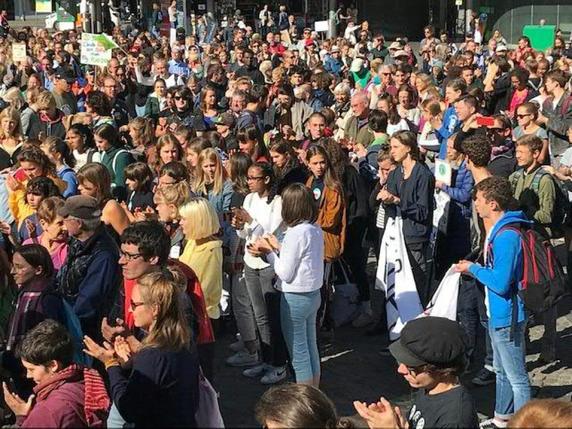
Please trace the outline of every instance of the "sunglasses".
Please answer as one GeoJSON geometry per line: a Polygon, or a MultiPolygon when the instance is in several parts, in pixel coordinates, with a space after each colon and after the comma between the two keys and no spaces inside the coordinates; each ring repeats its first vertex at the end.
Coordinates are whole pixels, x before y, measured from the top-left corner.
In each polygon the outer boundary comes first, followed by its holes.
{"type": "Polygon", "coordinates": [[[186,99],[184,97],[180,96],[174,96],[174,99],[179,101],[182,100],[186,101],[186,99]]]}
{"type": "Polygon", "coordinates": [[[526,117],[531,115],[529,114],[518,114],[515,116],[519,119],[525,118],[526,117]]]}

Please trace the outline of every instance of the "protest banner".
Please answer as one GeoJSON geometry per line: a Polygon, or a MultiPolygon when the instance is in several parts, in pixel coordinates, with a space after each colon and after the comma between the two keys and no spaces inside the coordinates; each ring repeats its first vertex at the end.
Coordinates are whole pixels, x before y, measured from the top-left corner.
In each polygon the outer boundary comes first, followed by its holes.
{"type": "Polygon", "coordinates": [[[82,64],[102,66],[107,66],[111,58],[112,49],[119,47],[110,37],[104,34],[82,33],[81,46],[81,52],[80,61],[82,64]]]}

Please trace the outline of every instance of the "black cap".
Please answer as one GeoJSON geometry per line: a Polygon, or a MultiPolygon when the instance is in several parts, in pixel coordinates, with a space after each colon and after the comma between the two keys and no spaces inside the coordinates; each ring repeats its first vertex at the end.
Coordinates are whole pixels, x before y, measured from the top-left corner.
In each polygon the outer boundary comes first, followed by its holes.
{"type": "Polygon", "coordinates": [[[55,77],[58,79],[62,79],[66,80],[70,85],[76,81],[76,74],[70,69],[66,67],[60,66],[55,71],[55,77]]]}
{"type": "Polygon", "coordinates": [[[466,346],[462,329],[458,323],[449,319],[440,317],[422,317],[408,322],[403,329],[399,340],[390,345],[389,350],[397,361],[407,366],[414,367],[430,364],[443,367],[456,361],[465,351],[466,346]]]}

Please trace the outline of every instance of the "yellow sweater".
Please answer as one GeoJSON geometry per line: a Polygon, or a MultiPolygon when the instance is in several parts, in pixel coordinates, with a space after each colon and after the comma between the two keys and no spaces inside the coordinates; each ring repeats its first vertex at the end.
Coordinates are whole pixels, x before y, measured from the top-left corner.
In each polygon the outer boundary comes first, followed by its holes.
{"type": "MultiPolygon", "coordinates": [[[[28,181],[27,180],[21,184],[24,186],[14,191],[9,190],[8,205],[19,229],[25,219],[36,212],[26,201],[26,188],[28,181]]],[[[56,185],[61,193],[65,190],[67,186],[66,182],[58,178],[49,177],[56,185]]]]}
{"type": "Polygon", "coordinates": [[[217,239],[212,240],[199,244],[193,240],[188,241],[182,254],[179,260],[189,266],[196,274],[201,285],[205,301],[208,314],[211,319],[217,319],[220,317],[219,304],[222,294],[223,272],[223,262],[222,241],[217,239]]]}

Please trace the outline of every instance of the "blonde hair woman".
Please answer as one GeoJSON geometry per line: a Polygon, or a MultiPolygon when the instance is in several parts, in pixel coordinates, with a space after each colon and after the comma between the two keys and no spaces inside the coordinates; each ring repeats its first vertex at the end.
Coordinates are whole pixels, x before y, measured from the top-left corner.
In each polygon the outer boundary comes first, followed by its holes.
{"type": "Polygon", "coordinates": [[[218,319],[220,314],[218,305],[222,294],[222,265],[223,261],[222,242],[218,237],[221,226],[214,207],[205,198],[194,197],[186,204],[180,208],[181,219],[180,224],[188,241],[179,260],[189,266],[196,273],[202,288],[208,314],[211,319],[218,319]]]}
{"type": "Polygon", "coordinates": [[[113,348],[100,346],[87,336],[84,340],[86,353],[103,362],[109,375],[113,402],[122,417],[129,423],[136,427],[151,426],[196,427],[195,415],[198,405],[198,389],[199,363],[197,354],[191,351],[191,334],[188,320],[186,315],[189,305],[182,288],[182,274],[175,270],[163,270],[146,274],[138,279],[133,289],[130,303],[133,314],[135,326],[148,333],[142,343],[128,342],[121,336],[117,336],[113,348]],[[122,368],[122,363],[130,362],[122,368]]]}
{"type": "Polygon", "coordinates": [[[225,212],[229,210],[233,191],[232,187],[232,183],[228,178],[227,173],[217,152],[214,148],[206,148],[200,152],[197,168],[195,170],[195,179],[193,185],[193,191],[197,194],[207,198],[214,208],[219,217],[225,212]]]}
{"type": "Polygon", "coordinates": [[[10,157],[13,157],[17,150],[22,146],[24,140],[20,131],[21,127],[20,118],[20,112],[13,107],[9,107],[0,112],[0,148],[7,152],[10,157]]]}

